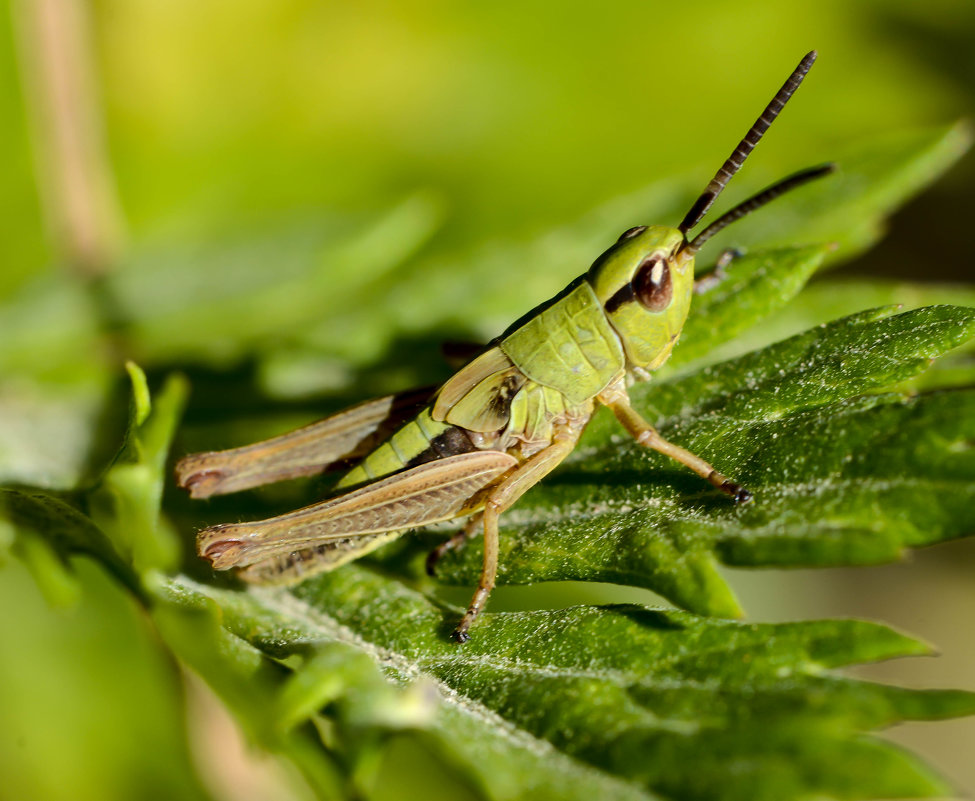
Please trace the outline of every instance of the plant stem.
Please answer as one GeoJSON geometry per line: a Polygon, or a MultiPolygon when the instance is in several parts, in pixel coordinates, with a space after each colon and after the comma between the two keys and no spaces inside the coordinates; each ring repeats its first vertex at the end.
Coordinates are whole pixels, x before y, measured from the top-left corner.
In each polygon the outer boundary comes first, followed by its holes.
{"type": "Polygon", "coordinates": [[[14,6],[16,34],[25,98],[33,136],[36,171],[47,227],[56,252],[70,270],[82,278],[93,279],[107,274],[121,249],[122,229],[120,209],[108,157],[92,59],[90,12],[83,0],[20,0],[14,6]]]}

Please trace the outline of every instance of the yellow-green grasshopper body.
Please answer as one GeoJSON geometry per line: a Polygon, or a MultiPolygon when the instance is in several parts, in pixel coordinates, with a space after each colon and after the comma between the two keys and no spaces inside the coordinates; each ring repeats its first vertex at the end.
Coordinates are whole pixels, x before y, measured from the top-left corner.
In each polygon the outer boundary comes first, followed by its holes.
{"type": "Polygon", "coordinates": [[[692,240],[686,234],[701,218],[806,74],[816,55],[807,55],[677,228],[650,226],[633,227],[560,295],[524,316],[435,392],[368,402],[305,428],[246,448],[187,456],[177,467],[178,481],[196,497],[231,492],[271,481],[321,471],[342,460],[361,459],[337,484],[337,497],[269,520],[213,526],[199,533],[198,549],[217,569],[240,568],[242,576],[252,581],[295,581],[355,559],[411,528],[465,516],[470,518],[464,530],[431,554],[430,569],[444,552],[481,529],[485,539],[484,567],[478,589],[454,636],[462,642],[494,584],[498,549],[498,516],[570,453],[598,404],[608,406],[639,443],[677,459],[739,502],[752,496],[695,455],[665,440],[630,406],[626,387],[647,378],[669,357],[689,313],[693,292],[705,290],[715,277],[694,281],[694,257],[703,242],[724,226],[787,191],[831,171],[829,166],[807,170],[777,183],[722,216],[692,240]]]}

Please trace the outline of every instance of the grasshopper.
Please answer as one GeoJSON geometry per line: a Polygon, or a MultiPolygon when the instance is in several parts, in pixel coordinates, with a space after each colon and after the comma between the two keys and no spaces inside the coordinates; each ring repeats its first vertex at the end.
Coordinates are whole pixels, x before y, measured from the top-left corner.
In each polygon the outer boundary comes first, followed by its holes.
{"type": "Polygon", "coordinates": [[[238,568],[246,581],[292,583],[356,559],[412,528],[468,516],[463,530],[434,550],[426,564],[431,575],[440,556],[482,530],[484,538],[483,568],[475,594],[452,636],[463,643],[494,586],[498,562],[499,516],[571,453],[597,405],[607,406],[638,443],[679,461],[738,503],[750,501],[751,493],[695,454],[666,440],[631,406],[626,387],[647,378],[668,359],[688,315],[692,296],[721,281],[724,257],[713,273],[695,281],[694,260],[701,246],[724,227],[787,192],[834,170],[831,164],[809,168],[777,182],[722,215],[694,237],[689,236],[803,80],[816,58],[815,50],[805,56],[676,228],[655,225],[631,227],[583,274],[552,299],[521,318],[439,388],[368,401],[319,422],[266,441],[236,449],[188,455],[176,467],[178,483],[197,499],[232,492],[279,480],[322,472],[353,459],[361,460],[338,481],[336,497],[268,520],[211,526],[198,533],[198,551],[218,569],[238,568]]]}

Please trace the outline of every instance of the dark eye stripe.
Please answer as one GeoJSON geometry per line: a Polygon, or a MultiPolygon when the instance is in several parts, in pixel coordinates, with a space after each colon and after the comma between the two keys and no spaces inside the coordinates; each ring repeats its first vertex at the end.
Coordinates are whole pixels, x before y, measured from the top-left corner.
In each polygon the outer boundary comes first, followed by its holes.
{"type": "Polygon", "coordinates": [[[615,312],[621,306],[636,299],[635,293],[631,283],[627,283],[609,298],[604,305],[604,308],[607,313],[615,312]]]}

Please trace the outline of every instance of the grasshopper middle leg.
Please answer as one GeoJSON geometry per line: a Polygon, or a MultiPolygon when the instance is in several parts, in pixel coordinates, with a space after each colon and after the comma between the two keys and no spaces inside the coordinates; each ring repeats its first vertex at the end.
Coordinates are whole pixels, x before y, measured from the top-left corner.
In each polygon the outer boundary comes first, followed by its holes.
{"type": "Polygon", "coordinates": [[[480,531],[482,524],[483,512],[477,512],[469,518],[462,530],[435,548],[428,554],[425,564],[426,574],[432,577],[435,575],[437,565],[446,553],[457,548],[480,531]]]}
{"type": "Polygon", "coordinates": [[[567,432],[555,438],[552,444],[533,456],[513,471],[494,488],[487,497],[481,519],[484,530],[484,558],[482,571],[478,586],[465,614],[452,634],[452,640],[462,643],[469,639],[468,629],[483,609],[494,586],[497,572],[499,543],[498,534],[498,520],[500,513],[510,507],[528,490],[559,464],[572,450],[578,437],[576,432],[567,432]]]}

